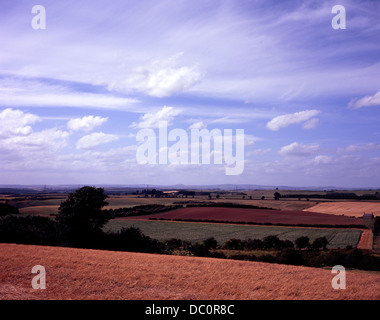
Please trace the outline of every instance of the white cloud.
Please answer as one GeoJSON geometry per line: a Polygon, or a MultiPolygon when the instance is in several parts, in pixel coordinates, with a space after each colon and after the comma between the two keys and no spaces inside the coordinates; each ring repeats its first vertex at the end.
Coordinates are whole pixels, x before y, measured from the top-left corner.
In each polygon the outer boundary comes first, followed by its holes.
{"type": "Polygon", "coordinates": [[[314,154],[319,151],[319,145],[315,144],[311,145],[302,144],[302,143],[295,142],[291,144],[283,147],[282,147],[278,153],[282,156],[289,157],[287,156],[293,157],[291,156],[298,157],[305,157],[310,156],[314,154]]]}
{"type": "Polygon", "coordinates": [[[74,91],[66,87],[58,85],[53,85],[34,80],[29,80],[14,78],[9,79],[4,79],[0,80],[0,104],[5,106],[14,107],[75,107],[88,108],[111,109],[119,109],[133,111],[132,107],[139,101],[131,98],[116,97],[109,94],[102,94],[74,91]]]}
{"type": "Polygon", "coordinates": [[[207,127],[207,125],[202,121],[196,121],[198,122],[194,122],[191,126],[190,124],[189,130],[193,129],[197,129],[199,130],[207,127]]]}
{"type": "Polygon", "coordinates": [[[314,128],[318,126],[319,124],[319,119],[315,118],[313,118],[311,119],[306,121],[302,126],[303,129],[309,130],[314,128]]]}
{"type": "Polygon", "coordinates": [[[76,144],[76,148],[79,149],[91,149],[101,144],[103,144],[111,142],[119,139],[117,135],[110,134],[106,134],[102,132],[97,132],[90,134],[83,137],[78,140],[76,144]]]}
{"type": "Polygon", "coordinates": [[[69,129],[73,130],[74,131],[85,131],[87,132],[93,130],[95,127],[100,126],[108,120],[108,118],[103,118],[99,116],[95,116],[91,115],[90,116],[86,116],[81,118],[71,119],[67,124],[69,129]]]}
{"type": "Polygon", "coordinates": [[[266,154],[272,151],[272,149],[270,148],[266,148],[268,149],[257,149],[249,153],[256,156],[261,156],[266,154]]]}
{"type": "Polygon", "coordinates": [[[338,152],[342,152],[349,153],[361,151],[375,150],[380,149],[380,145],[376,144],[371,142],[372,143],[368,143],[359,145],[351,145],[345,148],[340,148],[339,147],[338,152]]]}
{"type": "Polygon", "coordinates": [[[298,124],[304,122],[304,129],[310,129],[315,127],[318,123],[318,119],[311,119],[315,116],[321,112],[318,110],[307,110],[298,112],[291,114],[287,114],[279,116],[274,118],[270,121],[266,125],[268,129],[275,131],[293,124],[298,124]]]}
{"type": "Polygon", "coordinates": [[[115,91],[128,92],[135,90],[156,97],[163,97],[170,96],[176,93],[183,91],[192,87],[200,81],[202,77],[202,73],[199,71],[197,66],[180,66],[178,62],[179,58],[183,53],[180,53],[165,60],[157,60],[150,63],[145,66],[141,66],[133,69],[131,74],[126,79],[114,81],[109,84],[108,88],[115,91]]]}
{"type": "Polygon", "coordinates": [[[255,141],[259,141],[263,139],[252,135],[246,134],[244,134],[244,142],[245,146],[252,146],[257,142],[255,141]]]}
{"type": "Polygon", "coordinates": [[[20,110],[15,110],[8,108],[0,112],[0,137],[7,137],[15,135],[28,135],[32,133],[32,129],[30,125],[40,120],[40,118],[34,114],[26,113],[20,110]]]}
{"type": "Polygon", "coordinates": [[[140,122],[138,123],[133,122],[130,126],[132,128],[158,128],[161,121],[167,121],[169,126],[176,115],[177,116],[181,111],[172,107],[170,107],[164,106],[163,108],[155,113],[147,113],[140,117],[140,122]]]}
{"type": "Polygon", "coordinates": [[[55,128],[46,129],[41,131],[33,131],[32,124],[42,119],[38,116],[30,113],[25,113],[19,110],[8,109],[3,110],[0,114],[0,120],[1,124],[0,129],[0,167],[10,169],[18,166],[25,168],[30,167],[32,163],[39,165],[55,159],[56,155],[59,150],[67,145],[67,140],[70,134],[69,132],[59,130],[55,128]]]}
{"type": "Polygon", "coordinates": [[[334,159],[330,156],[324,155],[319,155],[317,156],[313,159],[313,162],[318,165],[323,164],[329,164],[334,163],[334,159]]]}
{"type": "Polygon", "coordinates": [[[375,94],[371,96],[366,96],[362,98],[358,99],[352,99],[349,103],[349,107],[354,109],[358,109],[363,107],[380,106],[380,91],[375,94]]]}

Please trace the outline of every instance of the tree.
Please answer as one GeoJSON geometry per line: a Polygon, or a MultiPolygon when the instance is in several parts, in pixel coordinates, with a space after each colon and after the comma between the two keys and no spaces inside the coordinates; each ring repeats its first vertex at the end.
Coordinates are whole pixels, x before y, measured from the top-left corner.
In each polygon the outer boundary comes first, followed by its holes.
{"type": "Polygon", "coordinates": [[[314,240],[311,246],[313,249],[318,250],[321,248],[324,250],[326,250],[328,243],[329,243],[326,237],[319,237],[314,240]]]}
{"type": "Polygon", "coordinates": [[[281,249],[282,245],[282,241],[276,236],[274,235],[268,235],[270,236],[266,236],[263,240],[263,244],[264,248],[269,249],[281,249]]]}
{"type": "Polygon", "coordinates": [[[217,240],[213,237],[211,237],[203,241],[203,244],[209,249],[215,249],[218,245],[217,240]]]}
{"type": "Polygon", "coordinates": [[[8,214],[17,214],[19,213],[19,209],[8,204],[8,201],[7,201],[0,203],[0,216],[4,216],[8,214]]]}
{"type": "Polygon", "coordinates": [[[298,249],[300,250],[302,249],[310,246],[309,239],[307,236],[302,236],[300,237],[295,240],[295,244],[298,249]]]}
{"type": "Polygon", "coordinates": [[[82,242],[83,241],[89,240],[88,237],[94,235],[99,235],[102,231],[102,227],[107,223],[110,218],[110,214],[103,211],[102,208],[109,204],[105,201],[107,197],[104,193],[104,188],[98,188],[85,186],[68,195],[68,198],[60,205],[56,219],[63,236],[70,240],[82,242]]]}
{"type": "Polygon", "coordinates": [[[235,250],[242,250],[244,247],[244,242],[239,239],[231,238],[225,242],[223,247],[226,249],[235,250]]]}
{"type": "Polygon", "coordinates": [[[245,244],[245,248],[248,250],[252,250],[261,249],[263,248],[263,243],[261,239],[248,239],[245,244]]]}
{"type": "Polygon", "coordinates": [[[274,198],[275,200],[279,200],[281,196],[282,195],[278,192],[275,192],[274,194],[274,198]]]}

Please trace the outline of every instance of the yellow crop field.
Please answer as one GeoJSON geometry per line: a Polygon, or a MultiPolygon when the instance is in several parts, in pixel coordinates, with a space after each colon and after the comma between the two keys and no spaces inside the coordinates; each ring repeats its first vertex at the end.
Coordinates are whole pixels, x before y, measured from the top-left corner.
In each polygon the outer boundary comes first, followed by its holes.
{"type": "Polygon", "coordinates": [[[380,202],[363,202],[343,201],[341,202],[326,202],[320,203],[312,207],[306,209],[305,211],[315,212],[320,213],[325,213],[337,215],[341,215],[357,217],[362,217],[364,213],[373,213],[375,217],[380,215],[380,202]]]}

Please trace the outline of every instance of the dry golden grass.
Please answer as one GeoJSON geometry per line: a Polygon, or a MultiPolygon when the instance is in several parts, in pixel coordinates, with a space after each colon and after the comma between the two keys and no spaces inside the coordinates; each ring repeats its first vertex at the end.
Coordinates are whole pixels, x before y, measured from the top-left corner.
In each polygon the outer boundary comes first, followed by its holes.
{"type": "Polygon", "coordinates": [[[347,271],[346,290],[334,290],[331,285],[333,275],[330,270],[254,262],[191,257],[172,256],[53,247],[33,246],[9,244],[0,244],[1,259],[0,278],[0,299],[126,299],[171,300],[178,299],[191,300],[218,299],[222,300],[231,299],[251,300],[258,299],[370,299],[380,300],[380,272],[347,271]],[[47,288],[43,290],[32,289],[31,282],[34,275],[31,272],[32,267],[39,264],[46,268],[46,280],[47,288]]]}
{"type": "Polygon", "coordinates": [[[307,209],[306,211],[332,214],[337,215],[341,215],[357,217],[362,217],[364,213],[373,213],[375,217],[380,215],[380,202],[355,202],[349,201],[351,202],[328,202],[320,203],[314,206],[307,209]]]}

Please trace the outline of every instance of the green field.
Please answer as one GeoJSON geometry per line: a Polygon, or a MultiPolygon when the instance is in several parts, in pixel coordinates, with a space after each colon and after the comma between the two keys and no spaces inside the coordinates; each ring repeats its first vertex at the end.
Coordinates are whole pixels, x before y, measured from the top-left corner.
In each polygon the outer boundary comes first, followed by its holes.
{"type": "Polygon", "coordinates": [[[115,231],[119,230],[123,227],[129,227],[133,226],[138,228],[146,235],[157,240],[164,241],[173,238],[189,241],[193,243],[200,242],[210,237],[214,237],[221,246],[227,239],[235,238],[243,240],[252,239],[262,239],[269,235],[276,235],[282,240],[287,240],[294,241],[301,236],[308,236],[311,242],[316,238],[325,236],[329,242],[328,248],[346,248],[346,246],[356,247],[361,235],[361,231],[352,229],[328,229],[306,228],[258,226],[235,225],[229,224],[195,223],[188,222],[184,223],[180,222],[129,220],[110,220],[104,228],[105,231],[111,230],[115,231]]]}

